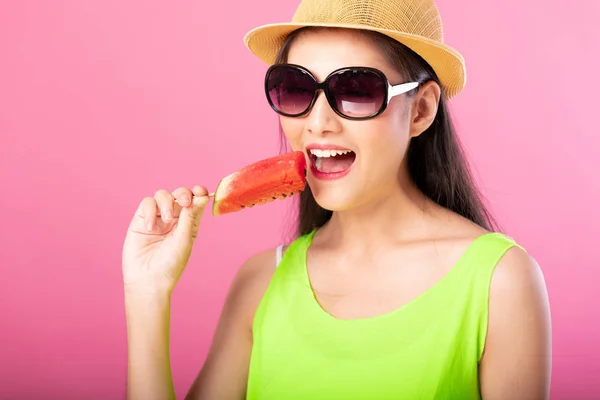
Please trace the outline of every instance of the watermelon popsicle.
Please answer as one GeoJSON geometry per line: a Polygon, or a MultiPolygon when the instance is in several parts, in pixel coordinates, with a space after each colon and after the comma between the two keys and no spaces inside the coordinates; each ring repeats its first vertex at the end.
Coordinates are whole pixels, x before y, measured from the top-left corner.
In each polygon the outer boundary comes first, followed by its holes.
{"type": "Polygon", "coordinates": [[[216,216],[234,212],[250,207],[267,203],[295,195],[303,191],[306,185],[306,159],[304,153],[300,151],[294,151],[285,154],[265,159],[244,167],[222,179],[219,184],[214,194],[212,213],[216,216]]]}

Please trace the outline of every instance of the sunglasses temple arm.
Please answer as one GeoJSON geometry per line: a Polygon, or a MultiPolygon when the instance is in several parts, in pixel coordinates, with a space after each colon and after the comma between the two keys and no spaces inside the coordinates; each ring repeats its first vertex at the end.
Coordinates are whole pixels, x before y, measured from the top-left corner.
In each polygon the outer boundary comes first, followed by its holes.
{"type": "Polygon", "coordinates": [[[396,96],[407,92],[414,89],[419,86],[419,82],[407,82],[409,83],[405,83],[393,86],[389,85],[388,96],[388,101],[392,99],[392,98],[396,96]]]}

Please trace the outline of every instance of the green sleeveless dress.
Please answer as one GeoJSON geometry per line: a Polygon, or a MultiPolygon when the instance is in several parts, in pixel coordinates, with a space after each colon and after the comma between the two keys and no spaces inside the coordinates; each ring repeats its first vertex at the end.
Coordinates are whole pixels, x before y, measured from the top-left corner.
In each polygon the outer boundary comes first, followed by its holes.
{"type": "Polygon", "coordinates": [[[480,399],[478,368],[485,342],[487,327],[489,286],[494,267],[507,250],[517,245],[513,240],[499,233],[485,234],[474,240],[455,266],[434,286],[407,304],[389,313],[371,318],[348,320],[336,319],[321,308],[313,295],[306,268],[306,253],[315,231],[295,240],[286,251],[257,309],[253,323],[253,343],[248,380],[247,400],[305,400],[480,399]]]}

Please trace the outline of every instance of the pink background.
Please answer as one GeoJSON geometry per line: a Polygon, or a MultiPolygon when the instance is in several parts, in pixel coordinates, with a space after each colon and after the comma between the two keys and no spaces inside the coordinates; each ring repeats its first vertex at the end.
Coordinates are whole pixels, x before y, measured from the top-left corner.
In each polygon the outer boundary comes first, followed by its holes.
{"type": "MultiPolygon", "coordinates": [[[[279,151],[276,118],[263,98],[262,79],[266,67],[248,53],[241,40],[246,31],[257,24],[291,18],[297,0],[216,1],[3,1],[0,6],[0,317],[0,399],[124,399],[126,379],[126,337],[119,254],[128,222],[140,199],[156,190],[200,183],[213,189],[220,178],[241,166],[279,151]]],[[[600,1],[571,0],[567,3],[542,0],[521,1],[438,0],[446,28],[446,40],[464,53],[468,63],[468,85],[452,104],[460,132],[494,210],[508,233],[527,247],[543,267],[550,295],[554,327],[554,367],[552,394],[554,399],[600,399],[600,331],[598,254],[600,231],[600,169],[597,74],[600,69],[600,1]]],[[[286,203],[281,202],[216,219],[207,212],[193,257],[174,295],[172,318],[172,364],[177,392],[182,397],[203,362],[227,288],[238,266],[251,254],[281,241],[286,203]]]]}

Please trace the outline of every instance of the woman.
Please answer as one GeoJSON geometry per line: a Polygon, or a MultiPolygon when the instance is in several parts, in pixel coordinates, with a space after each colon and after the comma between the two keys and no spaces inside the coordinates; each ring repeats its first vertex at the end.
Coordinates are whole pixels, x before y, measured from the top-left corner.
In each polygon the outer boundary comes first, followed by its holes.
{"type": "MultiPolygon", "coordinates": [[[[290,24],[269,25],[250,31],[245,41],[254,54],[272,65],[264,81],[268,102],[280,116],[281,129],[292,149],[304,151],[309,162],[308,189],[301,194],[298,237],[285,248],[279,247],[253,256],[240,269],[229,292],[208,357],[189,393],[188,399],[543,399],[548,397],[551,359],[549,306],[542,275],[536,262],[509,237],[493,232],[493,222],[477,194],[466,167],[448,113],[447,100],[460,92],[465,82],[462,56],[441,42],[441,23],[432,0],[303,0],[290,24]]],[[[129,347],[128,398],[133,399],[166,399],[174,397],[169,358],[169,297],[187,262],[209,197],[203,186],[157,191],[155,195],[142,201],[132,221],[124,246],[123,260],[129,347]]]]}

